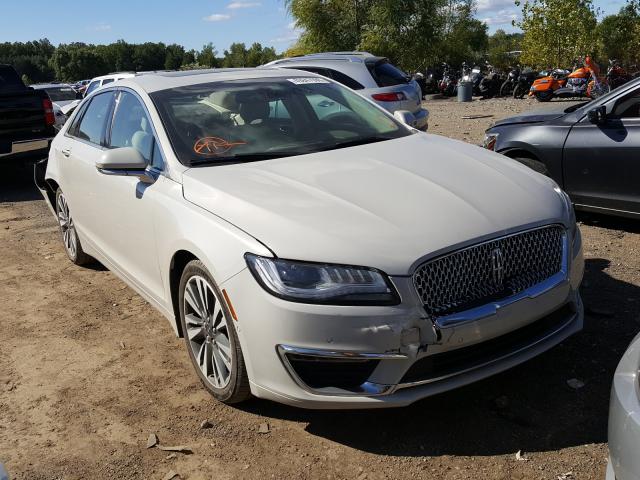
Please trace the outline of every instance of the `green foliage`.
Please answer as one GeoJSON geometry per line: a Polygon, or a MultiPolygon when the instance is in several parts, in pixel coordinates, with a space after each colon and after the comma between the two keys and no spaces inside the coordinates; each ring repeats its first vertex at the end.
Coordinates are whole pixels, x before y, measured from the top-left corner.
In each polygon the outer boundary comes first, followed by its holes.
{"type": "Polygon", "coordinates": [[[621,8],[618,14],[606,16],[599,24],[597,30],[601,56],[607,59],[615,59],[627,65],[636,64],[640,61],[640,4],[638,0],[629,0],[626,5],[621,8]]]}
{"type": "Polygon", "coordinates": [[[11,64],[30,84],[57,80],[70,82],[119,71],[140,71],[212,68],[223,66],[257,66],[279,58],[274,48],[255,43],[248,49],[241,43],[232,44],[228,51],[224,51],[224,58],[217,58],[218,53],[212,43],[205,44],[201,51],[189,50],[180,45],[148,42],[140,44],[132,44],[122,40],[106,45],[96,45],[81,43],[62,44],[55,48],[47,39],[25,43],[15,42],[0,43],[0,63],[11,64]]]}
{"type": "Polygon", "coordinates": [[[444,61],[456,63],[479,60],[487,46],[487,26],[473,17],[474,11],[472,0],[285,0],[287,5],[298,27],[305,29],[297,45],[286,54],[295,54],[328,51],[362,50],[388,57],[406,70],[423,69],[427,66],[444,61]]]}
{"type": "MultiPolygon", "coordinates": [[[[524,32],[521,61],[525,64],[540,68],[554,66],[567,66],[572,64],[577,58],[588,55],[595,55],[597,46],[596,35],[596,12],[592,0],[525,0],[522,4],[522,20],[517,24],[524,32]]],[[[518,0],[515,5],[521,5],[518,0]]]]}
{"type": "Polygon", "coordinates": [[[488,44],[488,52],[487,56],[490,63],[498,68],[506,70],[508,68],[517,64],[520,60],[516,57],[510,56],[506,53],[521,50],[521,45],[523,33],[507,33],[503,30],[499,29],[489,37],[488,44]]]}

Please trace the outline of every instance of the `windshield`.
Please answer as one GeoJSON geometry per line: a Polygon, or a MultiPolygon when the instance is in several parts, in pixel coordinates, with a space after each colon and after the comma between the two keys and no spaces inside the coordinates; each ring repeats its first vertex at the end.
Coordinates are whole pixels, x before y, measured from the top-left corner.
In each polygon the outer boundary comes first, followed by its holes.
{"type": "Polygon", "coordinates": [[[240,80],[202,84],[164,90],[151,94],[178,159],[186,165],[210,164],[259,160],[304,154],[408,136],[410,131],[360,96],[329,80],[313,77],[240,80]]]}
{"type": "Polygon", "coordinates": [[[71,101],[76,99],[76,92],[70,87],[61,87],[57,88],[47,88],[45,89],[50,98],[52,102],[65,101],[71,101]]]}

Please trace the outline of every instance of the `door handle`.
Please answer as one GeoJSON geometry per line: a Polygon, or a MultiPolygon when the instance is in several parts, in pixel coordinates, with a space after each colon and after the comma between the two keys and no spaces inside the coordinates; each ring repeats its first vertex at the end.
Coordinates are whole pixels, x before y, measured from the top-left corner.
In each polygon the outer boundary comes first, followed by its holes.
{"type": "Polygon", "coordinates": [[[62,149],[61,152],[65,157],[69,157],[71,152],[71,150],[69,149],[62,149]]]}

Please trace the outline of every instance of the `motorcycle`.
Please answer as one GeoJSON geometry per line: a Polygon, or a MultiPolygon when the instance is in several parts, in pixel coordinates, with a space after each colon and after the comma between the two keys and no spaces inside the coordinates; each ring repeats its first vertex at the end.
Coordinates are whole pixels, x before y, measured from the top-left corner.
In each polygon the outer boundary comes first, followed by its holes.
{"type": "Polygon", "coordinates": [[[480,83],[484,77],[482,71],[480,67],[476,65],[472,68],[465,62],[463,62],[462,67],[462,71],[460,81],[463,82],[471,82],[473,85],[473,95],[481,95],[480,90],[480,83]]]}
{"type": "Polygon", "coordinates": [[[424,75],[420,72],[417,72],[412,75],[412,80],[414,80],[418,85],[420,89],[421,95],[421,97],[423,100],[426,94],[426,80],[424,75]]]}
{"type": "Polygon", "coordinates": [[[547,71],[537,72],[530,68],[523,68],[520,73],[513,88],[513,98],[522,99],[529,91],[534,81],[538,78],[549,75],[547,71]]]}
{"type": "Polygon", "coordinates": [[[554,97],[565,97],[586,96],[587,92],[588,82],[592,75],[590,69],[585,66],[576,66],[572,72],[567,71],[569,70],[557,69],[553,70],[550,75],[535,80],[530,88],[529,96],[534,96],[539,101],[544,102],[549,101],[554,97]]]}
{"type": "Polygon", "coordinates": [[[443,76],[439,83],[438,89],[442,95],[449,96],[455,96],[457,88],[457,83],[456,72],[447,64],[443,62],[443,76]]]}
{"type": "Polygon", "coordinates": [[[521,71],[520,66],[517,66],[510,70],[505,81],[504,81],[500,87],[499,96],[504,97],[512,95],[518,83],[521,71]]]}
{"type": "Polygon", "coordinates": [[[487,65],[489,69],[489,73],[481,79],[479,86],[479,93],[482,98],[485,99],[496,96],[500,93],[504,78],[502,74],[498,70],[492,66],[488,64],[487,65]]]}
{"type": "Polygon", "coordinates": [[[615,60],[609,60],[609,65],[606,76],[606,80],[608,85],[609,85],[610,89],[614,89],[630,81],[633,77],[615,60]]]}
{"type": "Polygon", "coordinates": [[[425,93],[430,94],[437,93],[438,89],[438,80],[439,76],[435,69],[426,69],[425,86],[425,93]]]}

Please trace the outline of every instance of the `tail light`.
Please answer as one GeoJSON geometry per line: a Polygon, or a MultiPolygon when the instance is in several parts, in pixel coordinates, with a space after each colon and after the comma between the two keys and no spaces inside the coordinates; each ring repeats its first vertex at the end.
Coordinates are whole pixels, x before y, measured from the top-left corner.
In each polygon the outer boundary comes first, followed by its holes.
{"type": "Polygon", "coordinates": [[[53,126],[55,123],[55,116],[52,101],[48,98],[44,98],[42,101],[43,106],[45,115],[45,124],[48,126],[53,126]]]}
{"type": "Polygon", "coordinates": [[[383,93],[373,94],[372,97],[375,101],[388,102],[403,101],[407,99],[406,95],[402,92],[390,92],[388,93],[383,93]]]}

